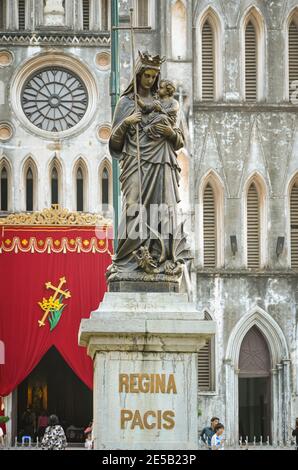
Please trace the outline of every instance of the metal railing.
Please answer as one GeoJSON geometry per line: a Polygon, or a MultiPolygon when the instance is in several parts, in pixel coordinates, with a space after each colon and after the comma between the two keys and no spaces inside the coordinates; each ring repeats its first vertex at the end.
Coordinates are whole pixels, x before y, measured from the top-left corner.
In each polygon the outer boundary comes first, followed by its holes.
{"type": "MultiPolygon", "coordinates": [[[[255,436],[252,442],[250,442],[247,436],[245,437],[240,437],[237,442],[230,440],[224,440],[223,446],[225,450],[296,450],[297,447],[295,439],[288,439],[286,442],[284,441],[271,442],[269,436],[264,437],[259,435],[259,437],[255,436]]],[[[199,450],[206,450],[210,448],[204,443],[200,436],[199,441],[199,450]]]]}

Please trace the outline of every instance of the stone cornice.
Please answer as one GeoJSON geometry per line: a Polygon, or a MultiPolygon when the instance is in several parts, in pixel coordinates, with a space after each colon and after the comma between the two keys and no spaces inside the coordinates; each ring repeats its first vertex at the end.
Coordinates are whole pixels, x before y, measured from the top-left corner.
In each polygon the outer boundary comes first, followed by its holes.
{"type": "Polygon", "coordinates": [[[268,103],[262,102],[251,104],[240,102],[236,103],[218,102],[211,103],[201,102],[195,101],[193,108],[195,114],[209,112],[242,112],[248,113],[285,112],[298,113],[298,106],[288,103],[290,102],[276,103],[268,103]]]}
{"type": "Polygon", "coordinates": [[[194,271],[199,277],[218,278],[241,278],[245,278],[249,277],[256,278],[290,278],[298,278],[298,272],[290,269],[280,270],[269,269],[260,271],[256,270],[252,271],[246,269],[232,270],[228,268],[224,269],[220,269],[209,270],[198,268],[194,271]]]}
{"type": "Polygon", "coordinates": [[[20,33],[12,32],[0,32],[0,48],[6,45],[27,46],[34,46],[49,45],[69,47],[77,46],[84,47],[110,47],[110,33],[84,33],[80,32],[76,33],[54,33],[37,31],[39,32],[24,32],[20,33]]]}

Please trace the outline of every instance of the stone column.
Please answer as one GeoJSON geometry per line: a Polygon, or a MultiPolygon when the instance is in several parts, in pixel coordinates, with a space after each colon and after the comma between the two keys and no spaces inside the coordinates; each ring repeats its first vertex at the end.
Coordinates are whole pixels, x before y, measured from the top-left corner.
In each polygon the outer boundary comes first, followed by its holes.
{"type": "Polygon", "coordinates": [[[225,379],[226,383],[225,396],[225,414],[226,418],[225,423],[225,428],[226,438],[233,446],[233,444],[237,445],[239,436],[238,424],[236,421],[236,415],[238,403],[236,389],[238,390],[238,384],[235,383],[238,378],[238,374],[236,377],[236,373],[233,364],[231,360],[224,360],[225,370],[225,379]]]}
{"type": "Polygon", "coordinates": [[[271,397],[272,405],[271,403],[272,413],[271,423],[272,433],[272,442],[274,446],[277,442],[278,438],[277,434],[277,430],[279,425],[278,420],[278,415],[279,411],[278,404],[278,380],[277,369],[272,369],[271,373],[272,375],[272,390],[271,397]]]}
{"type": "Polygon", "coordinates": [[[107,293],[99,309],[91,315],[91,319],[82,321],[79,336],[81,345],[86,346],[89,354],[94,360],[94,426],[95,448],[99,449],[158,449],[196,449],[198,445],[197,424],[198,415],[197,392],[197,352],[215,332],[215,323],[211,321],[204,321],[193,304],[188,303],[187,295],[164,293],[125,293],[107,293]]]}
{"type": "Polygon", "coordinates": [[[278,378],[278,394],[276,398],[277,398],[278,406],[278,425],[277,434],[279,443],[283,442],[283,436],[284,434],[283,429],[284,425],[283,420],[283,375],[282,370],[283,368],[281,364],[277,364],[278,378]]]}
{"type": "Polygon", "coordinates": [[[13,397],[12,393],[6,397],[4,397],[4,402],[5,416],[7,416],[11,419],[6,424],[7,437],[6,435],[6,445],[11,446],[9,445],[14,444],[12,441],[12,410],[12,401],[13,397]]]}
{"type": "Polygon", "coordinates": [[[284,430],[284,434],[283,438],[285,443],[287,442],[291,435],[291,399],[290,376],[290,360],[282,360],[283,368],[283,395],[284,399],[283,406],[283,412],[284,430]]]}

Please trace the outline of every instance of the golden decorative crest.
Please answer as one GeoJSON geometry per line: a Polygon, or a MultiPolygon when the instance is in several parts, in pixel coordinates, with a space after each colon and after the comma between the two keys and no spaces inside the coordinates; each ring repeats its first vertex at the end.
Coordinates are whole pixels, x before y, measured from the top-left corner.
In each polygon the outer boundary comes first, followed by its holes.
{"type": "Polygon", "coordinates": [[[67,209],[62,208],[60,205],[52,205],[51,209],[45,209],[41,212],[25,213],[14,213],[5,218],[0,219],[0,225],[20,225],[31,226],[35,225],[56,226],[108,226],[112,225],[112,221],[104,218],[104,217],[98,214],[94,214],[75,212],[71,212],[67,209]]]}

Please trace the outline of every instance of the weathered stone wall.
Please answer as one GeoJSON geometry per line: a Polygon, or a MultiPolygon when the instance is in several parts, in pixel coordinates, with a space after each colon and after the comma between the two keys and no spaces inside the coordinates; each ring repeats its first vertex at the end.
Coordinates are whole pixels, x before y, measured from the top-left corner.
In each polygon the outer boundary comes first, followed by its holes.
{"type": "MultiPolygon", "coordinates": [[[[290,270],[288,185],[298,168],[297,123],[297,110],[285,97],[285,60],[286,22],[290,12],[297,2],[291,1],[262,2],[214,1],[196,1],[193,24],[208,5],[214,8],[222,22],[223,34],[223,99],[218,103],[207,104],[194,101],[194,133],[192,166],[191,199],[194,204],[199,204],[199,191],[203,178],[211,169],[220,178],[224,192],[224,247],[223,266],[212,274],[202,268],[202,254],[196,251],[197,293],[197,302],[200,309],[207,309],[217,322],[216,359],[216,393],[200,393],[199,402],[203,414],[199,421],[200,428],[207,420],[208,416],[218,415],[227,422],[230,411],[224,361],[227,347],[232,330],[240,319],[258,306],[271,315],[281,329],[286,340],[291,361],[290,370],[290,387],[292,415],[286,417],[292,426],[298,413],[297,386],[297,275],[290,270]],[[241,82],[241,56],[240,29],[244,14],[250,5],[255,5],[263,15],[265,36],[264,59],[264,96],[261,102],[250,106],[243,101],[241,82]],[[260,272],[250,273],[245,269],[245,240],[244,231],[245,209],[245,184],[254,173],[261,175],[266,191],[266,204],[267,222],[264,228],[264,267],[260,272]],[[285,236],[285,249],[280,256],[275,255],[278,236],[285,236]],[[235,256],[231,253],[230,235],[237,235],[238,251],[235,256]]],[[[193,215],[193,225],[194,240],[200,236],[201,232],[198,219],[193,215]]],[[[198,71],[194,69],[194,85],[198,78],[198,71]]]]}

